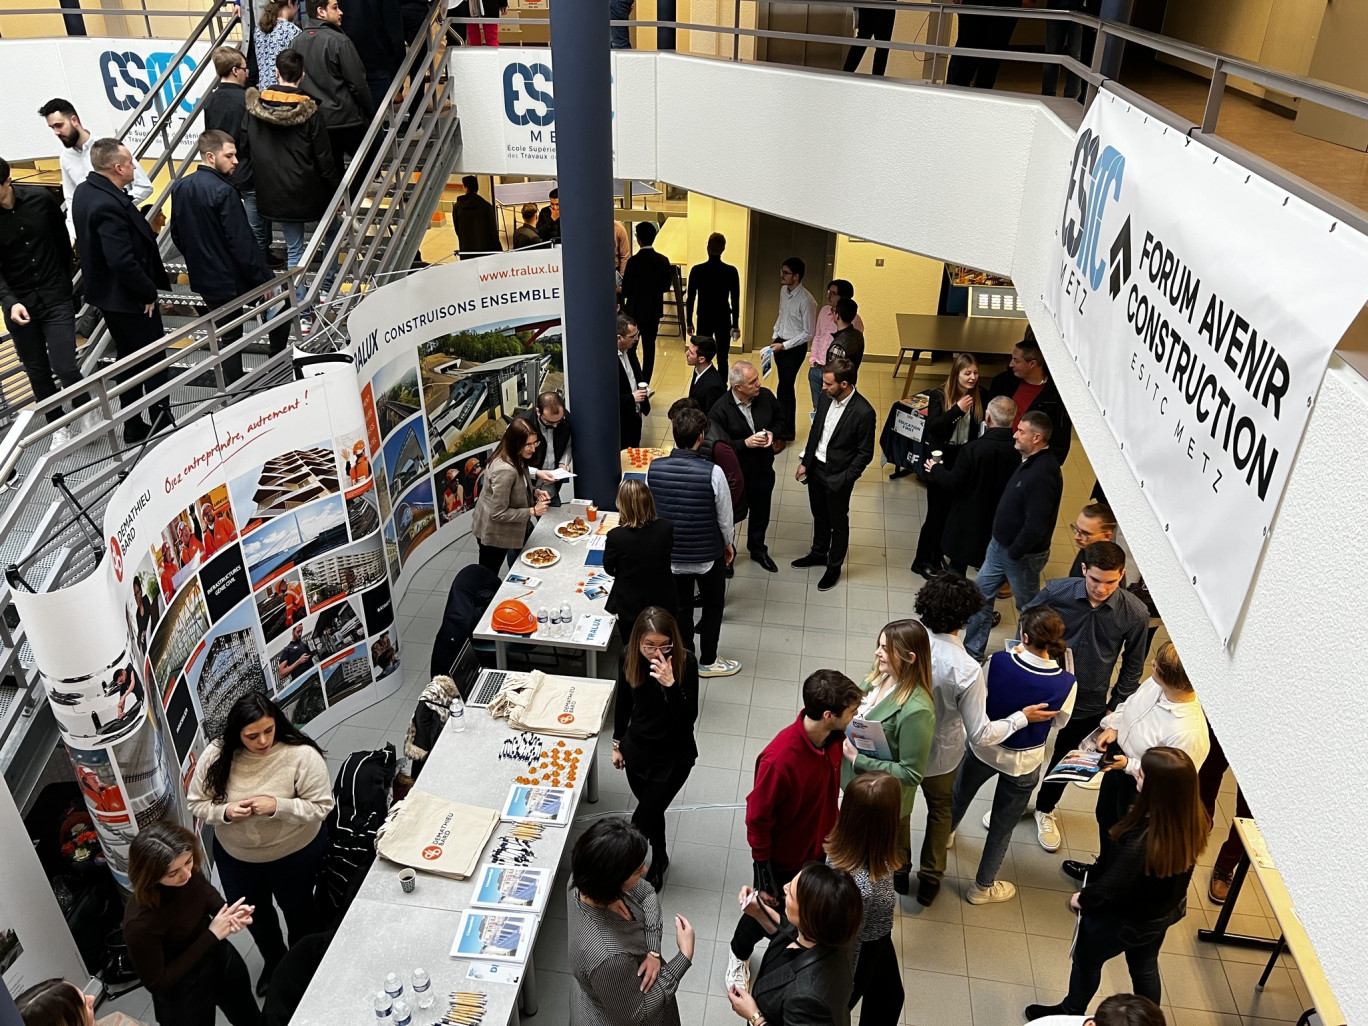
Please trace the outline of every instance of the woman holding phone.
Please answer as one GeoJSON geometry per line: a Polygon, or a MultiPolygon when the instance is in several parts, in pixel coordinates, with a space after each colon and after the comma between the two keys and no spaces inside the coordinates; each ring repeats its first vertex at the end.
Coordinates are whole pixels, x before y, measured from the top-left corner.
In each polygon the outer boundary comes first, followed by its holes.
{"type": "Polygon", "coordinates": [[[134,892],[125,909],[123,932],[134,969],[151,994],[157,1021],[168,1026],[213,1026],[220,1008],[233,1026],[258,1026],[261,1016],[252,995],[250,979],[245,963],[227,938],[252,924],[254,907],[240,898],[228,906],[203,873],[204,857],[194,833],[165,820],[139,831],[129,847],[129,876],[134,892]]]}
{"type": "Polygon", "coordinates": [[[649,842],[652,854],[650,869],[645,878],[656,891],[662,890],[669,861],[666,850],[665,811],[684,785],[698,755],[693,729],[698,711],[699,671],[694,655],[685,648],[674,616],[658,606],[651,606],[639,613],[623,655],[617,682],[612,759],[614,768],[625,771],[630,789],[639,802],[631,820],[649,842]]]}
{"type": "Polygon", "coordinates": [[[917,789],[924,776],[935,731],[935,708],[931,682],[930,638],[922,624],[909,618],[890,622],[880,633],[875,655],[875,665],[862,686],[866,694],[851,730],[859,730],[860,720],[879,727],[887,750],[858,747],[848,736],[843,743],[842,787],[847,787],[857,775],[879,769],[892,774],[903,788],[897,832],[898,867],[893,880],[898,893],[908,893],[911,856],[909,819],[917,789]]]}

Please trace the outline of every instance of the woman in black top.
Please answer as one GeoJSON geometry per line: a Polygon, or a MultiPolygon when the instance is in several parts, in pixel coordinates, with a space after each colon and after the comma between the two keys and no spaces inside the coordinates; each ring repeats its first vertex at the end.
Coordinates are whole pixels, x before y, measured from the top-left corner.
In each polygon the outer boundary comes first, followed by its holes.
{"type": "MultiPolygon", "coordinates": [[[[926,456],[939,449],[946,470],[951,469],[960,447],[979,435],[983,421],[983,398],[978,386],[980,371],[976,358],[967,352],[956,355],[946,382],[928,393],[923,448],[926,456]]],[[[927,512],[919,537],[917,549],[911,571],[928,579],[943,570],[942,539],[952,498],[944,489],[927,483],[927,512]]]]}
{"type": "Polygon", "coordinates": [[[638,616],[624,651],[617,682],[612,761],[615,768],[625,770],[628,783],[638,802],[631,821],[649,840],[653,858],[645,880],[658,891],[662,889],[669,860],[666,852],[665,811],[685,783],[698,755],[693,730],[698,710],[698,668],[695,656],[684,647],[674,616],[658,606],[649,606],[638,616]]]}
{"type": "Polygon", "coordinates": [[[251,924],[254,907],[239,900],[228,906],[200,870],[205,860],[195,835],[174,823],[160,822],[139,832],[129,847],[129,874],[134,894],[126,906],[123,931],[133,967],[152,996],[157,1021],[168,1026],[214,1026],[217,1008],[222,1009],[232,1026],[258,1026],[260,1019],[246,965],[227,937],[251,924]]]}
{"type": "Polygon", "coordinates": [[[1104,963],[1119,954],[1125,953],[1135,993],[1158,1004],[1162,998],[1158,958],[1167,929],[1186,914],[1186,891],[1197,859],[1204,848],[1212,824],[1200,800],[1196,768],[1188,754],[1174,747],[1154,747],[1145,752],[1135,781],[1141,792],[1130,812],[1110,830],[1113,841],[1070,903],[1081,915],[1068,994],[1057,1006],[1029,1005],[1025,1011],[1027,1020],[1054,1015],[1083,1015],[1099,987],[1104,963]]]}
{"type": "Polygon", "coordinates": [[[850,946],[859,934],[863,913],[860,889],[848,872],[820,862],[809,862],[783,888],[787,921],[781,928],[779,912],[758,898],[751,887],[743,887],[738,898],[744,913],[756,919],[771,938],[758,972],[748,991],[733,985],[728,994],[733,1010],[752,1026],[850,1026],[848,1005],[852,990],[850,946]]]}
{"type": "Polygon", "coordinates": [[[622,642],[627,645],[638,616],[648,606],[657,606],[677,616],[676,586],[670,568],[670,554],[673,547],[673,523],[666,519],[659,519],[652,494],[644,481],[630,478],[621,483],[616,500],[620,518],[618,526],[608,532],[605,539],[603,566],[605,572],[614,577],[614,584],[605,604],[606,611],[617,615],[617,629],[622,642]]]}

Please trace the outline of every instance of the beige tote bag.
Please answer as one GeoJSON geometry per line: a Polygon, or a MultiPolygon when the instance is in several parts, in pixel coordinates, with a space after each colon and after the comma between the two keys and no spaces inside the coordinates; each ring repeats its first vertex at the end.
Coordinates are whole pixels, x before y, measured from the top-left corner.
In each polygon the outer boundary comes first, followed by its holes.
{"type": "Polygon", "coordinates": [[[615,686],[613,682],[566,678],[547,675],[534,669],[525,680],[511,681],[490,706],[491,715],[506,715],[511,725],[519,729],[576,739],[588,738],[599,732],[615,686]]]}
{"type": "Polygon", "coordinates": [[[475,872],[481,856],[499,821],[497,811],[450,802],[414,787],[403,801],[396,803],[385,823],[377,834],[377,853],[388,860],[415,869],[464,880],[475,872]]]}

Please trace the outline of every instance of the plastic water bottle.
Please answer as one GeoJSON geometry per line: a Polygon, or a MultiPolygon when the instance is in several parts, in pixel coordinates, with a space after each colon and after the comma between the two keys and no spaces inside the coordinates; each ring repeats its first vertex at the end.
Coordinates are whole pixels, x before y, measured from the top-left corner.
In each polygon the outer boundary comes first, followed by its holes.
{"type": "Polygon", "coordinates": [[[374,1001],[374,1009],[377,1022],[390,1026],[393,1003],[391,996],[382,990],[376,994],[374,1001]]]}
{"type": "Polygon", "coordinates": [[[392,999],[397,999],[403,994],[403,983],[398,974],[391,972],[386,977],[384,983],[384,988],[386,995],[392,999]]]}
{"type": "Polygon", "coordinates": [[[538,608],[536,615],[538,624],[537,632],[543,634],[547,632],[551,622],[549,613],[547,607],[542,606],[538,608]]]}
{"type": "Polygon", "coordinates": [[[560,607],[559,614],[561,626],[561,633],[563,637],[571,637],[573,634],[571,609],[568,602],[563,602],[560,607]]]}
{"type": "Polygon", "coordinates": [[[432,1006],[434,999],[429,975],[423,968],[415,968],[412,973],[412,988],[417,1007],[421,1009],[426,1009],[432,1006]]]}
{"type": "Polygon", "coordinates": [[[393,1026],[411,1026],[412,1020],[410,1009],[405,1001],[399,999],[394,1002],[393,1011],[393,1026]]]}
{"type": "Polygon", "coordinates": [[[465,711],[465,706],[459,694],[452,698],[449,708],[449,724],[455,731],[460,732],[464,731],[465,727],[464,717],[465,711]]]}

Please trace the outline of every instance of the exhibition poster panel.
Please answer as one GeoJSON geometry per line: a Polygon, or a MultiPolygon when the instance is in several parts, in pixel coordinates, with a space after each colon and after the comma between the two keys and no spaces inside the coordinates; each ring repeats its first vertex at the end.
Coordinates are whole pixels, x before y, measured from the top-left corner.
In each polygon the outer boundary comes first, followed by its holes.
{"type": "Polygon", "coordinates": [[[112,496],[106,512],[107,554],[93,575],[63,591],[15,599],[107,860],[125,883],[127,845],[138,829],[172,812],[184,821],[183,792],[207,743],[219,736],[232,703],[250,690],[270,694],[298,726],[316,734],[399,688],[399,641],[381,541],[379,501],[356,379],[349,366],[331,372],[264,392],[172,434],[144,456],[112,496]],[[69,644],[71,623],[83,624],[85,644],[69,644]]]}
{"type": "Polygon", "coordinates": [[[350,354],[355,361],[365,424],[364,436],[374,450],[371,466],[384,542],[384,561],[399,598],[422,561],[465,532],[488,456],[517,410],[530,408],[541,391],[564,389],[560,254],[559,249],[504,253],[432,267],[370,292],[349,315],[350,354]]]}
{"type": "Polygon", "coordinates": [[[1368,297],[1368,240],[1344,224],[1103,90],[1079,129],[1055,242],[1056,268],[1043,297],[1096,402],[1225,645],[1230,645],[1331,352],[1368,297]]]}

